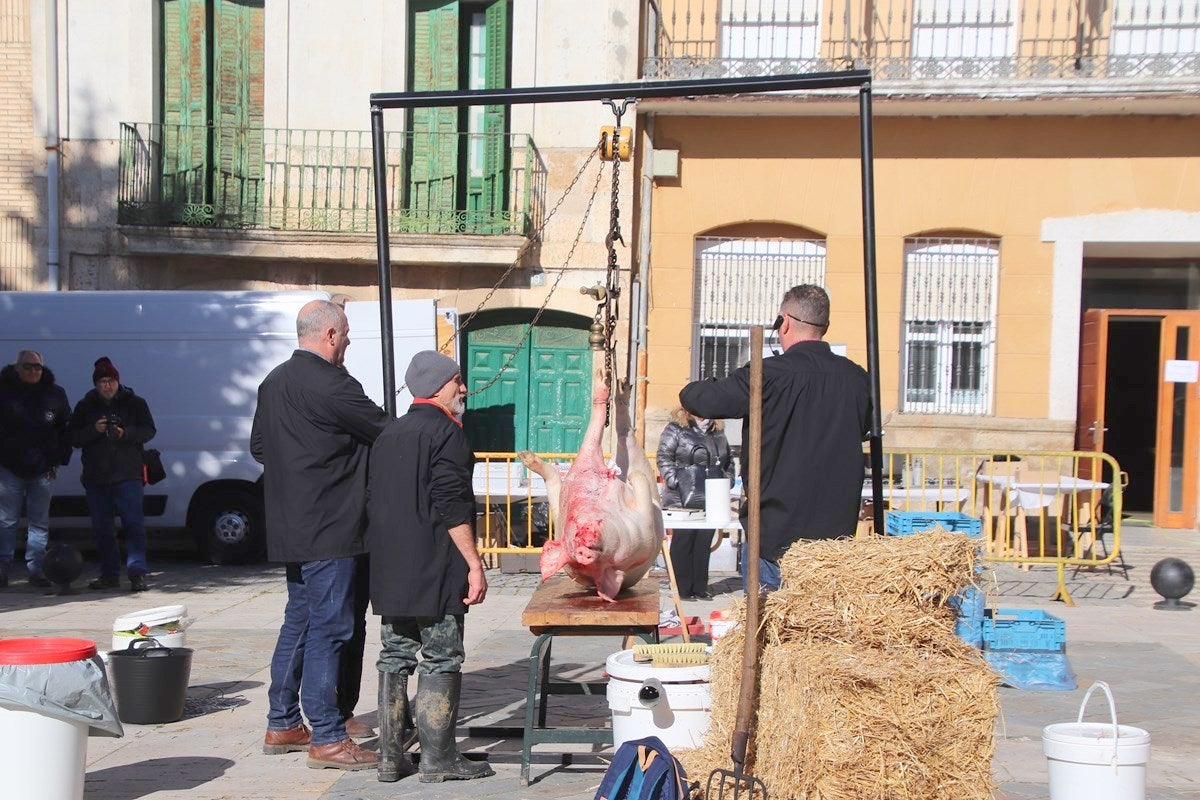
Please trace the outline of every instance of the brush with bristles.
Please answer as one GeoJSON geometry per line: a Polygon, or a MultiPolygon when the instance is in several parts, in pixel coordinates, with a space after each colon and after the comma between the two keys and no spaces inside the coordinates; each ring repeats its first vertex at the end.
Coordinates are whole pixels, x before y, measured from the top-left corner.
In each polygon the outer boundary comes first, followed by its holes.
{"type": "Polygon", "coordinates": [[[707,644],[700,643],[639,644],[633,645],[632,652],[634,662],[648,662],[665,655],[688,654],[707,654],[707,644]]]}
{"type": "Polygon", "coordinates": [[[650,665],[654,668],[668,668],[702,666],[708,664],[709,656],[708,652],[686,652],[684,653],[667,653],[653,656],[650,665]]]}

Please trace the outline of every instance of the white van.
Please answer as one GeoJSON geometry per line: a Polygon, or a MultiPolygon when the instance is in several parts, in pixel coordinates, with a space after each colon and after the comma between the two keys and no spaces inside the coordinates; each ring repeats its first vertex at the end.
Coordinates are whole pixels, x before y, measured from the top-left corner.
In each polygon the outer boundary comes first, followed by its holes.
{"type": "MultiPolygon", "coordinates": [[[[0,363],[9,363],[23,347],[39,351],[73,406],[92,388],[93,361],[107,355],[120,373],[121,381],[148,402],[158,433],[148,446],[160,450],[168,478],[146,489],[145,506],[147,529],[188,528],[214,564],[257,558],[264,546],[260,465],[249,455],[249,439],[259,384],[275,366],[290,357],[297,345],[295,323],[298,310],[312,299],[330,299],[324,292],[115,291],[111,292],[0,292],[0,363]]],[[[351,340],[345,364],[375,402],[384,404],[378,302],[346,302],[351,340]]],[[[436,348],[437,308],[433,299],[393,302],[395,362],[400,373],[416,351],[436,348]]],[[[80,459],[77,451],[55,481],[51,527],[88,528],[90,521],[80,477],[80,459]]],[[[397,408],[406,408],[411,397],[397,398],[397,408]]]]}

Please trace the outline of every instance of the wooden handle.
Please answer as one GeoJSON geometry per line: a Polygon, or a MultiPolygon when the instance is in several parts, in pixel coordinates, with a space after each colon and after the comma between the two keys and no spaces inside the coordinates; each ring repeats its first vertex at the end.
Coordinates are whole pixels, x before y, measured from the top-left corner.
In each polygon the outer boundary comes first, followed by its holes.
{"type": "Polygon", "coordinates": [[[761,516],[760,493],[762,419],[762,371],[763,327],[754,325],[750,330],[750,397],[748,442],[744,444],[748,467],[743,487],[746,498],[748,514],[746,559],[747,591],[747,608],[744,634],[743,673],[739,695],[735,729],[732,741],[732,759],[739,769],[744,765],[749,733],[754,715],[754,701],[757,690],[758,652],[758,626],[760,597],[759,572],[761,516]]]}

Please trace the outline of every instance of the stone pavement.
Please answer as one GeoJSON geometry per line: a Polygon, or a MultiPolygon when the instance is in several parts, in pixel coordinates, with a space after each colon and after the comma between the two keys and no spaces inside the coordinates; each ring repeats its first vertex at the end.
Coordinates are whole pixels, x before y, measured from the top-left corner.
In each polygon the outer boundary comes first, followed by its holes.
{"type": "MultiPolygon", "coordinates": [[[[72,636],[94,640],[101,649],[109,648],[111,622],[120,615],[161,605],[184,604],[195,621],[186,635],[195,652],[185,718],[169,725],[127,726],[124,738],[91,738],[88,745],[86,800],[134,800],[138,798],[374,800],[378,798],[592,798],[603,774],[605,751],[585,746],[543,745],[536,748],[530,787],[519,786],[520,740],[471,739],[460,746],[487,755],[499,774],[486,780],[428,786],[410,778],[395,784],[378,784],[373,774],[306,769],[302,753],[266,757],[260,750],[265,723],[268,664],[285,599],[281,569],[269,566],[219,567],[159,559],[147,594],[87,592],[62,597],[30,589],[18,570],[11,588],[0,592],[0,636],[72,636]]],[[[1047,797],[1045,760],[1041,751],[1041,730],[1048,723],[1074,721],[1085,687],[1100,679],[1112,685],[1121,722],[1148,730],[1153,735],[1148,797],[1157,800],[1200,799],[1200,610],[1153,611],[1157,596],[1149,586],[1150,566],[1168,555],[1181,557],[1200,570],[1200,533],[1125,526],[1123,545],[1129,571],[1082,570],[1068,582],[1076,607],[1050,602],[1055,579],[1051,569],[1021,571],[1006,565],[995,567],[988,605],[1015,608],[1042,608],[1067,620],[1068,656],[1082,688],[1068,692],[1036,692],[1002,689],[994,771],[1001,800],[1047,797]]],[[[520,616],[537,580],[533,576],[491,573],[489,599],[467,616],[467,660],[461,726],[518,726],[523,723],[527,660],[533,636],[520,625],[520,616]]],[[[619,640],[572,638],[555,645],[554,672],[569,680],[599,675],[605,657],[620,646],[619,640]]],[[[550,722],[599,725],[609,718],[603,698],[573,697],[552,699],[550,722]]],[[[727,604],[741,585],[733,575],[714,575],[715,588],[724,592],[712,601],[687,604],[686,613],[702,616],[727,604]]],[[[374,719],[376,630],[372,623],[360,711],[374,719]]],[[[1094,696],[1087,719],[1105,720],[1108,708],[1094,696]]]]}

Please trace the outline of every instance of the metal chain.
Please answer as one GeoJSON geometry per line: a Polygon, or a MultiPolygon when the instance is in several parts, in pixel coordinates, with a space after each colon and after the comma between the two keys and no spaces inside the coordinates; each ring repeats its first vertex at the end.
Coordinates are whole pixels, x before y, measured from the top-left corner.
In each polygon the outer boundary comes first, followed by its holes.
{"type": "Polygon", "coordinates": [[[512,350],[504,363],[492,378],[487,383],[475,390],[468,393],[467,398],[484,392],[496,383],[510,365],[530,337],[534,328],[547,307],[557,287],[567,273],[567,268],[580,242],[595,201],[603,174],[602,167],[597,173],[596,178],[588,204],[584,211],[580,226],[562,266],[544,301],[535,313],[518,344],[512,350]]]}

